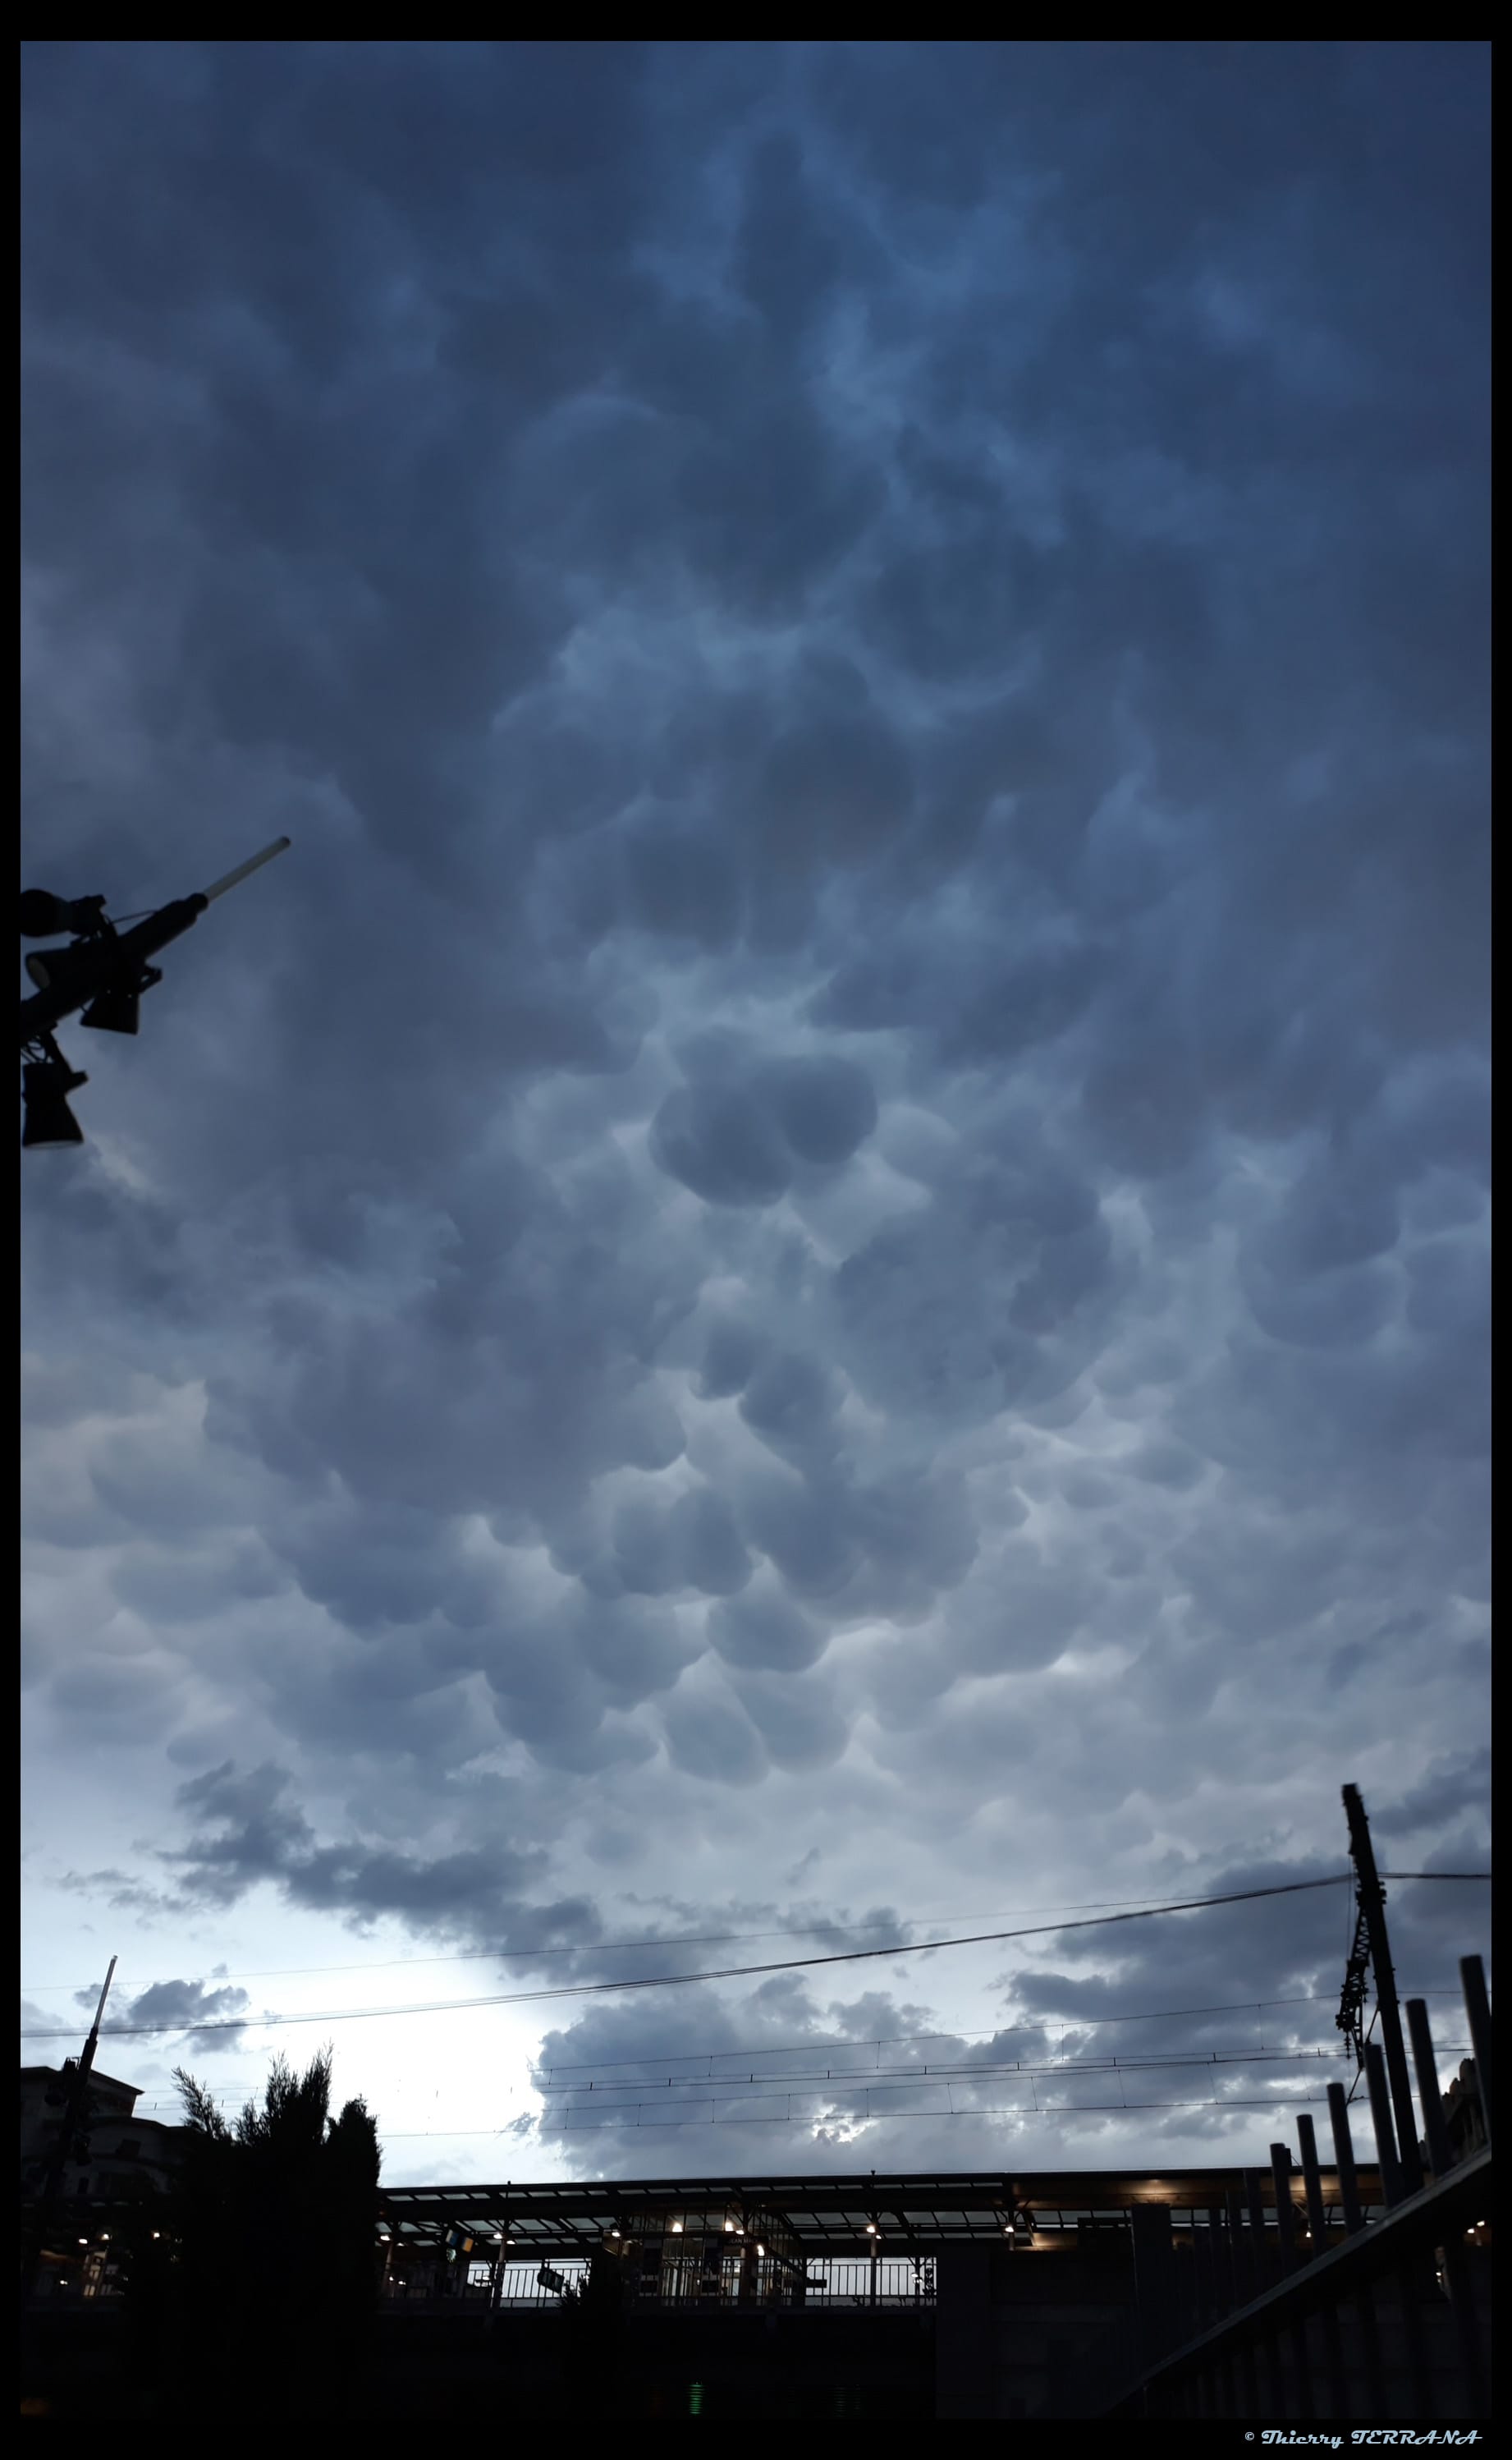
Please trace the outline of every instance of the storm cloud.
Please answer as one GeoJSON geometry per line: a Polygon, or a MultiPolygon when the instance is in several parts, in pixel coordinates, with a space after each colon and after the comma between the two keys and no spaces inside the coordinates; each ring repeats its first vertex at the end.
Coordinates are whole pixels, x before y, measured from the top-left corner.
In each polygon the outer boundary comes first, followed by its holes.
{"type": "MultiPolygon", "coordinates": [[[[1342,1867],[1339,1782],[1357,1778],[1413,1867],[1481,1867],[1488,1614],[1488,55],[1480,44],[267,44],[23,46],[23,804],[26,880],[132,911],[189,892],[285,830],[294,847],[171,948],[135,1041],[65,1029],[86,1145],[25,1156],[25,1610],[32,1959],[94,1971],[97,1920],[131,1934],[131,2005],[193,2029],[241,1974],[350,1963],[351,1930],[410,1955],[550,1951],[540,1973],[613,1979],[612,1942],[858,1922],[882,1894],[906,1941],[940,1915],[1203,1892],[1342,1867]]],[[[616,2055],[950,2025],[968,2046],[1057,2017],[1328,1994],[1346,1919],[1319,1913],[1152,1924],[1139,1950],[914,1961],[898,1970],[545,2014],[511,2073],[616,2055]]],[[[1479,1897],[1400,1900],[1422,1973],[1480,1942],[1479,1897]]],[[[1074,2121],[983,2117],[981,2139],[1094,2157],[1074,2121]]],[[[897,2120],[884,2158],[968,2164],[964,2128],[897,2120]]],[[[405,2069],[417,2174],[469,2159],[405,2069]]],[[[819,2159],[873,2121],[851,2106],[788,2148],[819,2159]]],[[[1105,2122],[1129,2160],[1156,2119],[1105,2122]]]]}

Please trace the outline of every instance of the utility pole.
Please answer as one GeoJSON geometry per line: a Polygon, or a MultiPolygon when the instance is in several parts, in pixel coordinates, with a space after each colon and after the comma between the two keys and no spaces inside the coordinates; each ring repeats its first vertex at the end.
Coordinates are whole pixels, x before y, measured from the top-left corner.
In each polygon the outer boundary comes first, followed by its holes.
{"type": "Polygon", "coordinates": [[[73,2064],[58,2139],[45,2177],[22,2284],[23,2305],[29,2300],[39,2271],[49,2222],[61,2195],[64,2174],[90,2106],[90,2078],[97,2046],[100,2024],[117,1961],[113,1955],[84,2050],[76,2064],[73,2064]]]}
{"type": "Polygon", "coordinates": [[[1346,1783],[1341,1792],[1349,1829],[1351,1854],[1356,1872],[1356,1900],[1368,1939],[1388,2079],[1398,2141],[1398,2159],[1406,2193],[1416,2193],[1423,2183],[1418,2146],[1418,2129],[1384,1911],[1386,1893],[1377,1872],[1366,1813],[1357,1787],[1346,1783]]]}

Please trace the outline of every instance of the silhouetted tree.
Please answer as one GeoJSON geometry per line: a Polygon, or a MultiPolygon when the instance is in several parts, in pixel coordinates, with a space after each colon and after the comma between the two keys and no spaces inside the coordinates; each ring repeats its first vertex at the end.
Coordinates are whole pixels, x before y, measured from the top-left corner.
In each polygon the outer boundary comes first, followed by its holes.
{"type": "Polygon", "coordinates": [[[250,2101],[231,2125],[202,2087],[181,2070],[175,2071],[186,2115],[178,2175],[158,2240],[137,2238],[128,2276],[138,2369],[158,2385],[160,2407],[169,2413],[239,2420],[340,2416],[359,2413],[377,2295],[376,2228],[381,2154],[374,2122],[361,2099],[329,2115],[331,2055],[326,2049],[298,2077],[283,2059],[275,2061],[261,2105],[250,2101]]]}

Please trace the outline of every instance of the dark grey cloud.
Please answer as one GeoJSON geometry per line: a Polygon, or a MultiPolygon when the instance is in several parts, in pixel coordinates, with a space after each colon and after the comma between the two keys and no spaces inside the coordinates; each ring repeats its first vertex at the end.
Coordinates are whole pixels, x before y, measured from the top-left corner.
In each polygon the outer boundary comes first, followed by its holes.
{"type": "Polygon", "coordinates": [[[652,1127],[652,1151],[660,1168],[712,1204],[770,1205],[786,1193],[802,1164],[825,1171],[847,1163],[876,1122],[876,1101],[865,1071],[839,1056],[801,1058],[767,1066],[743,1080],[698,1083],[673,1091],[661,1107],[652,1127]]]}
{"type": "MultiPolygon", "coordinates": [[[[998,1418],[1004,1410],[1058,1399],[1096,1353],[1119,1276],[1113,1241],[1092,1188],[1046,1156],[1037,1170],[1015,1152],[1000,1158],[989,1148],[937,1189],[931,1208],[882,1227],[840,1265],[834,1283],[840,1356],[863,1398],[892,1412],[946,1425],[998,1418]]],[[[1018,1129],[1032,1151],[1039,1138],[1026,1121],[1018,1129]]]]}
{"type": "Polygon", "coordinates": [[[812,1622],[781,1588],[773,1583],[714,1608],[709,1615],[709,1634],[712,1644],[730,1665],[754,1670],[803,1671],[823,1653],[826,1636],[822,1625],[812,1622]]]}
{"type": "MultiPolygon", "coordinates": [[[[50,1850],[132,1919],[322,1918],[472,1940],[517,1915],[590,1945],[614,1891],[722,1905],[810,1854],[831,1915],[883,1839],[930,1901],[1018,1854],[1032,1791],[1038,1895],[1304,1864],[1333,1833],[1342,1707],[1383,1805],[1421,1806],[1423,1856],[1479,1831],[1453,1799],[1480,1739],[1488,1644],[1488,54],[1465,44],[196,44],[23,46],[23,795],[27,878],[131,908],[184,892],[286,829],[295,848],[175,945],[135,1043],[72,1030],[90,1144],[27,1161],[24,1678],[41,1831],[90,1751],[99,1833],[50,1850]]],[[[1081,1979],[1158,1983],[1156,1950],[1081,1979]]],[[[767,2003],[808,2032],[832,2019],[814,1995],[767,2003]]]]}
{"type": "MultiPolygon", "coordinates": [[[[1037,1940],[1027,1962],[1000,1983],[1000,2022],[968,2033],[939,2018],[937,1992],[950,1989],[948,1958],[909,1961],[911,1991],[788,1974],[752,1988],[738,2005],[706,1993],[679,1995],[677,2017],[645,2001],[598,2004],[545,2036],[537,2064],[539,2142],[565,2134],[584,2169],[610,2170],[604,2141],[632,2145],[659,2127],[675,2161],[681,2130],[699,2120],[768,2130],[790,2168],[834,2167],[836,2143],[865,2144],[881,2170],[900,2156],[960,2165],[960,2148],[991,2128],[1004,2161],[1089,2163],[1131,2115],[1145,2143],[1231,2148],[1269,2126],[1292,2139],[1295,2110],[1322,2101],[1324,2084],[1337,2075],[1354,2090],[1355,2070],[1338,2033],[1340,1914],[1353,1920],[1351,1890],[1340,1886],[1037,1940]]],[[[1405,1991],[1427,1996],[1441,2062],[1451,2068],[1466,2046],[1456,1965],[1446,1941],[1445,1891],[1419,1884],[1392,1892],[1394,1944],[1405,1991]]],[[[1322,1875],[1309,1859],[1239,1862],[1208,1877],[1212,1894],[1292,1885],[1322,1875]]],[[[1376,1821],[1379,1837],[1402,1835],[1415,1812],[1396,1805],[1376,1821]]],[[[1475,1927],[1474,1891],[1452,1892],[1464,1929],[1475,1927]]],[[[1373,2142],[1362,2094],[1354,2136],[1363,2156],[1373,2142]]],[[[1447,1813],[1466,1808],[1462,1779],[1447,1813]]]]}
{"type": "Polygon", "coordinates": [[[1476,1852],[1485,1851],[1484,1841],[1489,1833],[1491,1767],[1489,1748],[1482,1747],[1456,1755],[1446,1755],[1428,1766],[1421,1780],[1404,1796],[1385,1806],[1383,1817],[1391,1833],[1405,1837],[1446,1826],[1460,1831],[1466,1824],[1477,1838],[1476,1852]]]}
{"type": "Polygon", "coordinates": [[[772,1764],[779,1769],[801,1771],[829,1767],[843,1754],[849,1739],[849,1724],[836,1699],[834,1686],[818,1679],[799,1681],[787,1669],[777,1673],[749,1670],[732,1677],[732,1686],[748,1718],[761,1735],[772,1764]]]}
{"type": "MultiPolygon", "coordinates": [[[[176,1801],[192,1829],[186,1843],[161,1854],[181,1897],[194,1903],[226,1910],[254,1886],[271,1883],[293,1904],[333,1911],[348,1921],[365,1922],[389,1914],[417,1931],[474,1924],[500,1937],[518,1917],[527,1893],[543,1874],[547,1858],[538,1847],[516,1848],[503,1842],[429,1857],[371,1842],[321,1843],[307,1816],[289,1799],[289,1775],[270,1763],[250,1771],[227,1761],[180,1786],[176,1801]]],[[[563,1899],[554,1905],[532,1907],[533,1935],[546,1943],[590,1941],[598,1924],[592,1905],[580,1898],[563,1899]]]]}
{"type": "Polygon", "coordinates": [[[182,2027],[188,2038],[187,2046],[198,2054],[241,2049],[244,2037],[231,2020],[251,2006],[247,1992],[231,1984],[217,1987],[205,1983],[176,1980],[153,1983],[111,2011],[116,2024],[159,2027],[182,2027]]]}

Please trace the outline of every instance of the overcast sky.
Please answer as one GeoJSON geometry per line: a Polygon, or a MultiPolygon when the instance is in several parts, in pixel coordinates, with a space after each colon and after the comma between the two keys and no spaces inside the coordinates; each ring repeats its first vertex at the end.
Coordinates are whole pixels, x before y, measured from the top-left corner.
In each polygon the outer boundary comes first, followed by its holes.
{"type": "MultiPolygon", "coordinates": [[[[23,46],[23,827],[25,881],[135,911],[200,887],[284,831],[294,847],[169,951],[136,1042],[64,1028],[85,1147],[24,1157],[25,2060],[74,2047],[112,1953],[119,2021],[170,2025],[100,2050],[165,2116],[176,2062],[231,2097],[330,2038],[338,2088],[375,2105],[390,2179],[1252,2160],[1334,2069],[1276,2054],[1329,2046],[1352,1918],[1344,1888],[1123,1927],[659,1991],[337,2022],[374,2009],[905,1942],[1343,1871],[1342,1781],[1359,1782],[1391,1870],[1488,1868],[1488,53],[1480,45],[152,45],[23,46]],[[711,2103],[660,2082],[716,2070],[812,2086],[711,2103]],[[1054,2076],[1049,2065],[1186,2050],[1222,2064],[1054,2076]]],[[[1487,1935],[1483,1887],[1393,1888],[1401,1983],[1442,1991],[1487,1935]]]]}

